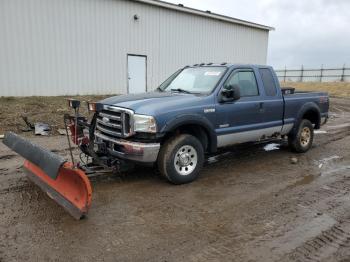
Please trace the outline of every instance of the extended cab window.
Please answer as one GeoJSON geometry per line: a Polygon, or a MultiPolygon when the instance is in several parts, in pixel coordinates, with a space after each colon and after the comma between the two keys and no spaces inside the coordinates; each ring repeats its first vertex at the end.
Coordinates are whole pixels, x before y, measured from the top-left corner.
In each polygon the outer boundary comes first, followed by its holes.
{"type": "Polygon", "coordinates": [[[266,95],[269,96],[276,96],[277,92],[275,83],[274,79],[270,70],[266,68],[258,69],[261,76],[263,83],[266,95]]]}
{"type": "Polygon", "coordinates": [[[238,85],[240,88],[241,97],[254,96],[258,96],[259,94],[258,88],[254,72],[252,70],[248,70],[246,71],[242,71],[234,72],[232,76],[230,77],[225,85],[238,85]]]}

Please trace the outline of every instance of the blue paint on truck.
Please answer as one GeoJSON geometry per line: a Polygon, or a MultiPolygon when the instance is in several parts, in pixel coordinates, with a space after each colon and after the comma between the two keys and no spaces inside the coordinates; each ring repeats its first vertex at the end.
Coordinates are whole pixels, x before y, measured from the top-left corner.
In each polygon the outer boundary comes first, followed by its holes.
{"type": "Polygon", "coordinates": [[[93,125],[96,143],[103,146],[106,155],[135,162],[152,164],[157,162],[164,176],[174,183],[185,183],[193,180],[199,171],[191,166],[191,156],[197,155],[196,165],[201,167],[204,157],[197,154],[214,153],[220,148],[240,143],[251,142],[284,136],[288,136],[291,147],[298,152],[305,152],[311,147],[313,136],[313,129],[318,129],[328,119],[329,99],[327,93],[317,92],[295,92],[291,89],[282,90],[279,84],[278,79],[272,67],[255,65],[223,64],[209,64],[211,65],[188,66],[178,71],[167,80],[155,91],[143,94],[127,95],[111,97],[99,102],[99,110],[96,114],[97,124],[93,125]],[[190,151],[185,154],[180,152],[181,146],[190,151]],[[185,171],[190,169],[194,171],[188,175],[185,171]],[[102,116],[108,121],[103,123],[102,116]],[[197,148],[199,143],[201,148],[197,148]]]}

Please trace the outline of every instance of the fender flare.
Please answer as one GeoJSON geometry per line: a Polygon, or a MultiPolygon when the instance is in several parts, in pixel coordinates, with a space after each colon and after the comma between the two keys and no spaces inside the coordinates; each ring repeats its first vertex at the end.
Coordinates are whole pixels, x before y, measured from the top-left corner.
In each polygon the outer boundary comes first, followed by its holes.
{"type": "Polygon", "coordinates": [[[166,123],[160,131],[160,132],[165,134],[166,133],[171,132],[182,126],[187,125],[197,125],[202,127],[206,132],[208,136],[209,140],[209,145],[208,150],[209,148],[210,153],[216,152],[217,150],[217,136],[214,128],[211,122],[206,118],[200,115],[196,114],[185,114],[187,115],[182,115],[171,120],[166,123]]]}
{"type": "Polygon", "coordinates": [[[295,124],[293,128],[292,133],[298,132],[297,131],[305,113],[311,111],[317,114],[318,120],[317,118],[316,128],[319,128],[319,126],[321,122],[321,113],[319,108],[318,105],[313,102],[308,102],[302,106],[297,115],[295,124]]]}

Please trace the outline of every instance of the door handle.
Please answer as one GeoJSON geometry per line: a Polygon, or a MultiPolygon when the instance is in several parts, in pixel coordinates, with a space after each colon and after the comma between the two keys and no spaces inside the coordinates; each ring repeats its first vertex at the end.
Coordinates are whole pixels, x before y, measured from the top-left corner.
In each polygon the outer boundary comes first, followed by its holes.
{"type": "Polygon", "coordinates": [[[261,113],[265,111],[264,108],[264,102],[260,102],[259,105],[259,112],[261,112],[261,113]]]}

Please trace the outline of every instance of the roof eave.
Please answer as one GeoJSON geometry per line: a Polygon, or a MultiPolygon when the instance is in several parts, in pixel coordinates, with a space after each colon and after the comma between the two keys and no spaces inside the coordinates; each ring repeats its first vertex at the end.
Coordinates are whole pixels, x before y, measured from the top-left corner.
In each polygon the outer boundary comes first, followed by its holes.
{"type": "Polygon", "coordinates": [[[192,14],[200,16],[202,16],[214,19],[231,23],[238,24],[254,28],[270,31],[275,30],[275,28],[268,26],[255,23],[231,17],[209,12],[202,11],[197,9],[181,6],[174,4],[158,0],[132,0],[134,1],[142,3],[156,6],[169,9],[192,14]]]}

